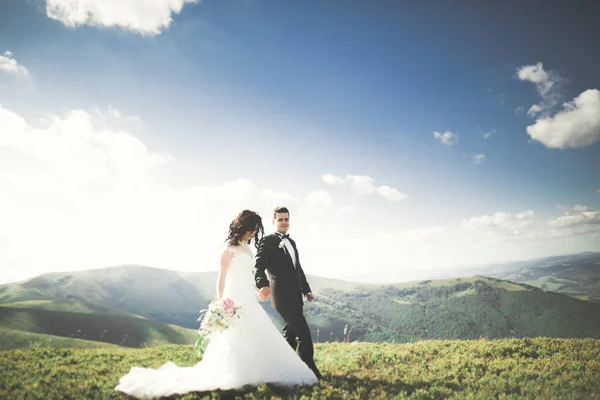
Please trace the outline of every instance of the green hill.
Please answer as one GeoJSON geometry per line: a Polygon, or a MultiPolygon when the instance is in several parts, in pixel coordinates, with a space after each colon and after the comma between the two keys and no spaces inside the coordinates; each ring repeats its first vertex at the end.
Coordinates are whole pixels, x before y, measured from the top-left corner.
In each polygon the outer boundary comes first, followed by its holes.
{"type": "Polygon", "coordinates": [[[0,328],[0,350],[16,349],[23,348],[38,348],[42,347],[65,348],[119,348],[120,346],[108,343],[81,339],[26,332],[19,330],[0,328]]]}
{"type": "Polygon", "coordinates": [[[145,317],[190,328],[196,328],[199,310],[205,307],[214,296],[216,273],[193,273],[193,279],[187,278],[185,273],[135,265],[126,265],[115,267],[64,273],[48,273],[29,280],[0,286],[0,304],[37,300],[73,300],[112,310],[108,312],[114,314],[115,310],[145,317]]]}
{"type": "Polygon", "coordinates": [[[75,312],[82,313],[130,316],[135,316],[135,315],[124,311],[113,309],[81,300],[69,299],[49,299],[45,300],[25,300],[0,304],[1,307],[22,308],[29,308],[53,311],[75,312]]]}
{"type": "MultiPolygon", "coordinates": [[[[243,391],[221,391],[197,393],[168,397],[172,399],[217,399],[246,398],[251,399],[292,398],[315,399],[495,399],[499,398],[554,399],[597,399],[600,395],[600,341],[591,339],[505,339],[501,340],[447,341],[431,340],[405,344],[377,343],[339,343],[319,344],[315,345],[315,358],[324,378],[314,387],[285,389],[267,385],[248,387],[243,391]]],[[[144,349],[27,349],[0,352],[0,362],[2,374],[0,381],[0,398],[40,400],[65,398],[82,399],[127,399],[126,395],[113,391],[119,379],[134,366],[157,368],[169,360],[180,366],[191,366],[198,362],[197,351],[191,346],[168,345],[144,349]]]]}
{"type": "MultiPolygon", "coordinates": [[[[57,336],[68,338],[74,338],[107,343],[130,347],[153,346],[163,343],[189,344],[194,342],[195,331],[172,325],[165,324],[154,320],[132,316],[113,315],[56,311],[22,308],[0,307],[0,329],[11,330],[13,335],[16,331],[57,336]]],[[[10,343],[0,343],[4,347],[19,342],[12,339],[10,343]]],[[[63,342],[55,342],[59,345],[63,342]]]]}
{"type": "Polygon", "coordinates": [[[548,291],[560,293],[584,300],[600,303],[600,253],[594,252],[587,252],[579,254],[559,256],[514,263],[498,264],[487,267],[480,272],[483,275],[530,285],[548,291]]]}
{"type": "Polygon", "coordinates": [[[413,282],[394,285],[383,285],[376,289],[358,287],[353,290],[326,289],[320,294],[319,301],[307,307],[306,312],[314,327],[320,329],[320,341],[343,340],[344,326],[352,327],[351,340],[384,341],[394,340],[403,342],[419,339],[463,339],[543,336],[573,338],[600,337],[600,304],[583,301],[559,294],[546,292],[533,287],[485,277],[474,277],[429,281],[413,282]]]}

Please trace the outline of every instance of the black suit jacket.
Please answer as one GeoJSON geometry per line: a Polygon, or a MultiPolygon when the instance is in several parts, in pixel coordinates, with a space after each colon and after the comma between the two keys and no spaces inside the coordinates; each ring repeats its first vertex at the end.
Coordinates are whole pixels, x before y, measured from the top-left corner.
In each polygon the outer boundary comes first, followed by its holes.
{"type": "Polygon", "coordinates": [[[259,289],[266,286],[271,286],[271,298],[273,306],[278,309],[283,309],[302,308],[303,302],[302,296],[311,292],[311,290],[301,266],[299,254],[295,241],[289,239],[295,251],[296,257],[296,268],[295,268],[290,254],[287,249],[278,247],[282,240],[275,234],[271,234],[263,238],[259,243],[254,271],[254,276],[255,284],[259,289]],[[271,277],[271,284],[269,281],[264,271],[268,271],[271,277]]]}

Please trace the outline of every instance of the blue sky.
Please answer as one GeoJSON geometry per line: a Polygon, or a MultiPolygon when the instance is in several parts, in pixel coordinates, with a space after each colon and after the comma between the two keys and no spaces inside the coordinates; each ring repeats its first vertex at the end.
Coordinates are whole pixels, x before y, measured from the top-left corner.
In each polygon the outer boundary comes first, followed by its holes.
{"type": "Polygon", "coordinates": [[[7,0],[0,7],[0,123],[1,184],[5,191],[0,200],[13,224],[0,229],[0,245],[9,251],[1,262],[14,272],[4,274],[3,281],[20,279],[46,271],[90,268],[136,262],[171,269],[216,270],[215,255],[227,224],[241,208],[254,207],[270,226],[269,209],[283,201],[298,213],[294,229],[310,273],[341,278],[364,277],[365,267],[378,277],[417,278],[420,272],[455,268],[462,265],[600,249],[600,121],[600,53],[595,42],[600,30],[593,18],[600,10],[594,2],[564,2],[350,1],[292,2],[252,1],[179,1],[180,9],[168,9],[164,0],[153,0],[147,10],[133,0],[115,4],[91,0],[68,0],[63,3],[89,12],[87,21],[55,0],[7,0]],[[396,249],[393,261],[383,249],[396,249]]]}

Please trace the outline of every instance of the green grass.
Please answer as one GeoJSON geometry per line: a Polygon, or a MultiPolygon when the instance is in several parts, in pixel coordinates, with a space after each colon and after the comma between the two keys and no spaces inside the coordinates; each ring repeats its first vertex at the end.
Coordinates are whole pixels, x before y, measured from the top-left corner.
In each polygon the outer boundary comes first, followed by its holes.
{"type": "MultiPolygon", "coordinates": [[[[265,385],[240,391],[193,393],[181,396],[174,396],[169,399],[210,399],[229,398],[272,399],[428,399],[539,398],[600,399],[600,341],[595,339],[562,339],[536,338],[528,339],[429,341],[401,344],[360,342],[315,344],[315,358],[325,378],[315,387],[287,390],[265,385]]],[[[135,366],[158,368],[169,359],[181,366],[190,366],[198,362],[195,349],[186,345],[166,345],[144,349],[20,349],[0,352],[0,398],[21,399],[127,399],[126,395],[113,391],[119,378],[135,366]]]]}

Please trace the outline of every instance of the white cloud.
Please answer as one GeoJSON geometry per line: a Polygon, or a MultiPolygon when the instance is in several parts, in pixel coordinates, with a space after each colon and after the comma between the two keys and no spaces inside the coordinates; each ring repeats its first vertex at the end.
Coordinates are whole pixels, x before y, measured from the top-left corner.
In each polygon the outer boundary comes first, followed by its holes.
{"type": "Polygon", "coordinates": [[[434,130],[433,135],[435,138],[440,140],[443,144],[449,146],[457,143],[458,141],[458,136],[455,134],[449,131],[442,133],[435,131],[434,130]]]}
{"type": "Polygon", "coordinates": [[[488,215],[463,219],[457,230],[463,236],[468,235],[474,242],[495,240],[504,241],[516,241],[521,244],[525,241],[541,241],[553,238],[600,232],[600,212],[580,204],[570,209],[565,210],[564,215],[544,221],[536,217],[534,212],[530,210],[519,213],[499,212],[488,215]]]}
{"type": "Polygon", "coordinates": [[[515,113],[516,115],[520,115],[524,114],[525,110],[524,112],[524,108],[523,106],[519,106],[515,109],[515,113]]]}
{"type": "Polygon", "coordinates": [[[492,130],[485,132],[481,135],[485,138],[483,139],[489,139],[492,135],[496,133],[496,129],[492,129],[492,130]]]}
{"type": "Polygon", "coordinates": [[[580,212],[580,213],[589,211],[593,211],[590,208],[584,205],[577,205],[572,209],[576,212],[580,212]]]}
{"type": "Polygon", "coordinates": [[[530,117],[536,117],[534,116],[542,111],[542,107],[540,105],[536,104],[535,104],[530,107],[531,108],[527,111],[527,115],[530,117]]]}
{"type": "Polygon", "coordinates": [[[547,225],[554,227],[568,227],[584,225],[593,225],[600,224],[600,212],[594,210],[582,205],[577,205],[571,210],[566,211],[564,216],[559,217],[549,221],[547,225]]]}
{"type": "Polygon", "coordinates": [[[114,107],[110,105],[108,107],[108,111],[109,113],[112,117],[120,119],[123,118],[119,110],[118,110],[114,107]]]}
{"type": "Polygon", "coordinates": [[[373,178],[369,176],[363,175],[347,175],[346,179],[349,182],[352,189],[356,194],[362,195],[371,194],[375,192],[375,187],[373,184],[373,178]]]}
{"type": "Polygon", "coordinates": [[[121,0],[117,1],[109,0],[46,0],[46,12],[48,17],[55,19],[70,27],[76,27],[82,25],[87,25],[105,27],[119,27],[143,35],[155,35],[160,34],[162,30],[168,28],[172,20],[172,14],[179,14],[186,3],[198,3],[199,0],[121,0]]]}
{"type": "Polygon", "coordinates": [[[91,114],[81,110],[72,111],[63,117],[51,116],[46,126],[38,129],[10,110],[0,108],[0,243],[1,282],[21,279],[48,271],[97,268],[126,263],[144,264],[164,268],[187,270],[215,270],[218,266],[217,252],[227,232],[227,227],[237,212],[246,208],[257,210],[263,217],[268,228],[270,211],[275,204],[286,204],[298,209],[302,203],[287,192],[259,187],[251,181],[240,179],[211,186],[174,187],[157,179],[159,169],[175,160],[174,156],[155,152],[127,131],[98,128],[91,114]]]}
{"type": "Polygon", "coordinates": [[[390,187],[386,185],[385,185],[380,186],[375,188],[375,192],[381,196],[391,201],[398,201],[402,200],[407,197],[406,195],[400,192],[396,189],[390,187]]]}
{"type": "MultiPolygon", "coordinates": [[[[108,114],[112,117],[119,120],[123,120],[135,122],[139,124],[143,123],[142,122],[141,118],[135,115],[124,115],[117,109],[114,106],[110,105],[108,107],[108,114]]],[[[98,114],[103,115],[103,114],[100,110],[96,109],[98,113],[98,114]]]]}
{"type": "Polygon", "coordinates": [[[344,178],[338,177],[330,174],[326,174],[322,176],[322,179],[325,183],[333,185],[342,185],[346,183],[346,181],[344,178]]]}
{"type": "Polygon", "coordinates": [[[366,175],[348,175],[344,178],[329,174],[322,175],[323,182],[333,185],[349,185],[354,193],[360,195],[367,195],[376,194],[391,201],[400,201],[408,196],[393,188],[386,185],[378,186],[376,187],[373,183],[373,178],[366,175]]]}
{"type": "Polygon", "coordinates": [[[473,157],[473,162],[476,164],[482,164],[486,157],[484,154],[474,154],[473,157]]]}
{"type": "MultiPolygon", "coordinates": [[[[467,218],[453,224],[438,225],[430,227],[381,232],[369,235],[365,238],[360,238],[349,235],[352,241],[360,240],[361,246],[371,249],[371,265],[377,265],[375,260],[378,253],[375,249],[384,254],[393,248],[394,254],[398,254],[389,273],[397,280],[411,280],[435,277],[440,275],[451,276],[459,276],[461,269],[444,267],[448,260],[453,260],[455,266],[474,264],[486,264],[486,254],[494,253],[497,259],[511,260],[532,258],[530,249],[546,246],[547,251],[556,254],[557,242],[548,240],[556,237],[543,220],[537,219],[532,209],[518,213],[502,212],[467,218]]],[[[568,248],[564,253],[574,251],[568,248]]]]}
{"type": "Polygon", "coordinates": [[[550,228],[553,236],[566,236],[596,232],[600,232],[600,212],[583,205],[577,205],[570,210],[566,210],[563,216],[558,217],[548,221],[547,224],[550,228]]]}
{"type": "Polygon", "coordinates": [[[535,65],[529,65],[520,67],[517,72],[519,79],[525,81],[529,81],[535,83],[538,91],[542,96],[548,93],[551,89],[555,83],[549,73],[545,71],[541,62],[539,62],[535,65]]]}
{"type": "Polygon", "coordinates": [[[558,104],[561,96],[559,85],[565,81],[561,76],[554,72],[544,70],[543,63],[539,62],[536,64],[523,66],[517,69],[517,77],[522,81],[528,81],[535,84],[538,93],[542,99],[541,103],[531,106],[527,114],[531,117],[541,113],[545,116],[550,112],[552,108],[558,104]]]}
{"type": "Polygon", "coordinates": [[[600,139],[600,91],[596,89],[588,89],[572,100],[563,104],[563,109],[553,116],[551,114],[551,109],[559,104],[560,94],[558,87],[565,79],[553,72],[545,71],[541,62],[536,64],[520,67],[517,71],[518,78],[523,81],[529,81],[535,84],[538,92],[542,99],[541,103],[532,105],[526,114],[531,118],[539,116],[534,124],[527,127],[527,132],[531,138],[540,142],[548,147],[564,149],[568,147],[576,148],[589,146],[600,139]]]}
{"type": "Polygon", "coordinates": [[[535,213],[531,210],[519,213],[497,212],[491,215],[486,215],[463,219],[458,229],[468,231],[484,231],[514,236],[522,236],[527,233],[532,228],[535,221],[535,213]]]}
{"type": "Polygon", "coordinates": [[[527,127],[527,132],[532,139],[539,141],[548,147],[564,149],[568,147],[576,148],[589,146],[600,139],[600,90],[594,89],[590,89],[583,92],[572,101],[563,105],[563,110],[552,117],[537,119],[535,124],[527,127]]]}
{"type": "Polygon", "coordinates": [[[9,73],[18,74],[28,76],[29,72],[26,68],[18,63],[14,57],[13,53],[9,51],[5,51],[0,57],[0,70],[9,73]]]}
{"type": "Polygon", "coordinates": [[[319,190],[311,193],[306,198],[305,202],[307,206],[313,209],[322,209],[330,207],[332,205],[333,201],[330,195],[327,191],[323,190],[319,190]]]}

